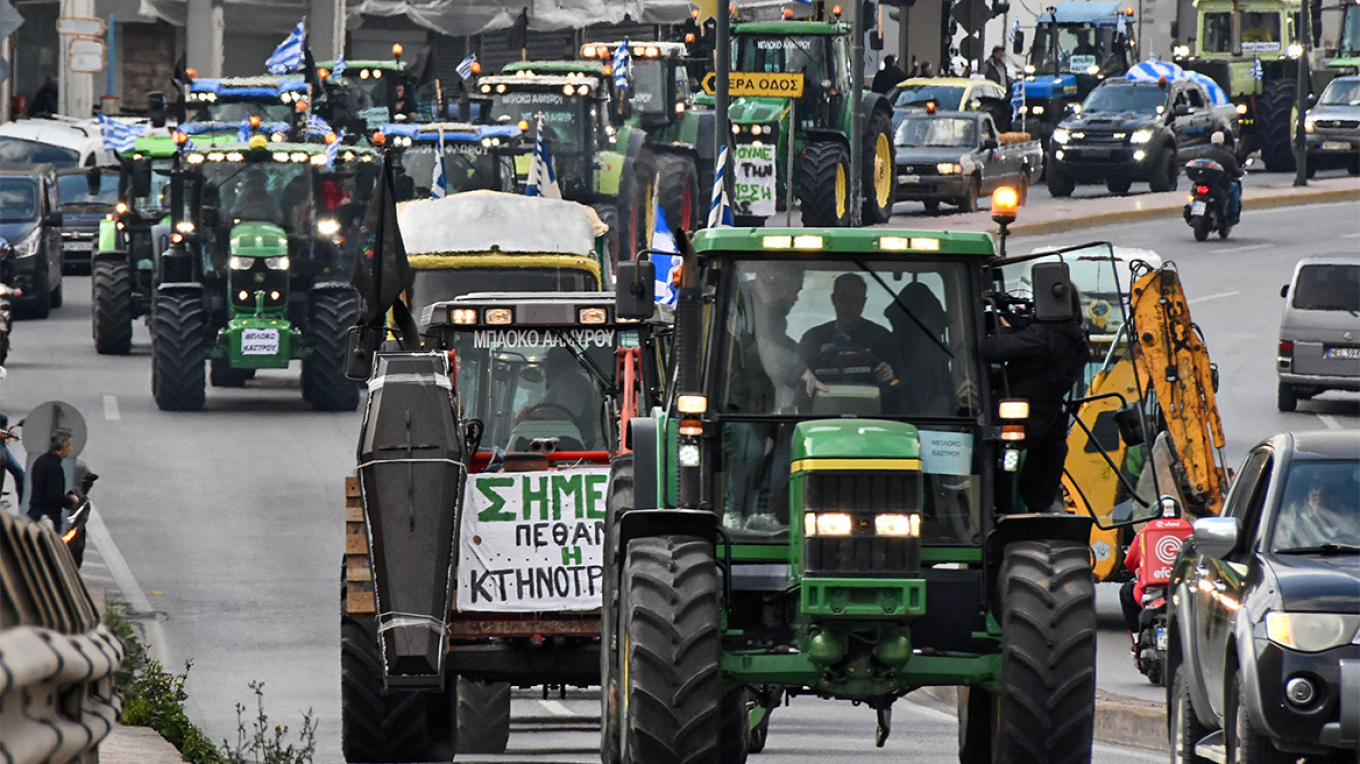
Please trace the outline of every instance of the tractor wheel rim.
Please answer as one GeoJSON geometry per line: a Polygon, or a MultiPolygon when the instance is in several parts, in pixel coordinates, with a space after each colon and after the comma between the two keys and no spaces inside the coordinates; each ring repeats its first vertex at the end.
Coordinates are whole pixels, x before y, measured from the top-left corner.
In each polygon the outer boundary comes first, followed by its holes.
{"type": "Polygon", "coordinates": [[[892,164],[891,147],[886,134],[879,134],[876,143],[874,169],[876,202],[879,207],[884,207],[888,205],[891,191],[891,178],[890,173],[892,164]]]}
{"type": "Polygon", "coordinates": [[[847,191],[846,172],[844,164],[839,164],[836,171],[835,186],[835,206],[836,216],[838,220],[845,217],[847,208],[847,191]]]}

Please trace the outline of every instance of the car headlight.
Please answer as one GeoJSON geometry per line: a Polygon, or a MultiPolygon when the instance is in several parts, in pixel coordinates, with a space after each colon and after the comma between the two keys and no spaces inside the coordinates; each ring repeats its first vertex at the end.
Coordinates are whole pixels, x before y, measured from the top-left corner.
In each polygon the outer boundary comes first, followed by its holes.
{"type": "Polygon", "coordinates": [[[1129,139],[1131,144],[1146,144],[1153,138],[1153,131],[1150,129],[1140,129],[1132,132],[1129,139]]]}
{"type": "Polygon", "coordinates": [[[961,165],[957,163],[939,163],[937,166],[937,172],[942,175],[948,175],[959,174],[963,171],[961,165]]]}
{"type": "Polygon", "coordinates": [[[251,258],[238,256],[231,256],[228,261],[229,267],[233,270],[249,270],[253,265],[255,259],[251,258]]]}
{"type": "Polygon", "coordinates": [[[275,270],[287,270],[290,266],[289,256],[278,256],[278,257],[265,258],[266,267],[275,270]]]}
{"type": "Polygon", "coordinates": [[[1313,133],[1315,130],[1315,122],[1317,121],[1311,118],[1306,118],[1304,125],[1306,133],[1313,133]]]}
{"type": "Polygon", "coordinates": [[[20,239],[18,243],[12,246],[14,256],[21,259],[31,257],[37,254],[40,248],[42,239],[40,227],[35,227],[29,234],[20,239]]]}
{"type": "Polygon", "coordinates": [[[1268,639],[1282,646],[1302,652],[1320,652],[1353,642],[1360,631],[1360,614],[1312,613],[1277,612],[1266,613],[1266,626],[1268,639]]]}
{"type": "Polygon", "coordinates": [[[1060,127],[1054,130],[1051,136],[1052,141],[1059,144],[1067,144],[1070,139],[1069,131],[1065,128],[1060,127]]]}

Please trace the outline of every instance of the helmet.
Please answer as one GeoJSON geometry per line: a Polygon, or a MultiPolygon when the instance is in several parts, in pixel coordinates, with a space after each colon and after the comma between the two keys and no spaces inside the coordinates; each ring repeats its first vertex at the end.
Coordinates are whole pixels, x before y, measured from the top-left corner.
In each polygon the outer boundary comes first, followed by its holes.
{"type": "Polygon", "coordinates": [[[1211,144],[1218,146],[1224,145],[1225,141],[1224,133],[1221,131],[1215,131],[1211,136],[1211,144]]]}
{"type": "Polygon", "coordinates": [[[1161,509],[1161,517],[1169,519],[1179,518],[1181,514],[1181,509],[1179,501],[1175,497],[1168,495],[1163,495],[1159,498],[1159,502],[1161,509]]]}

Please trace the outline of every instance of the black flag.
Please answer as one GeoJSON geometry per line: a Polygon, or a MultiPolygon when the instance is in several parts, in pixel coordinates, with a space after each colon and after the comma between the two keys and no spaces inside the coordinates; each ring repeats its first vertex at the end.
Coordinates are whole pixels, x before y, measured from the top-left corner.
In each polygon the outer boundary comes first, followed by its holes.
{"type": "Polygon", "coordinates": [[[527,45],[527,34],[529,21],[528,12],[528,8],[524,7],[513,23],[508,34],[508,47],[512,49],[519,49],[523,52],[527,45]]]}
{"type": "Polygon", "coordinates": [[[359,251],[351,283],[364,302],[359,325],[381,327],[390,309],[401,333],[403,346],[409,348],[419,347],[419,333],[401,296],[411,282],[410,268],[397,218],[392,165],[389,156],[384,152],[382,171],[361,226],[359,251]]]}

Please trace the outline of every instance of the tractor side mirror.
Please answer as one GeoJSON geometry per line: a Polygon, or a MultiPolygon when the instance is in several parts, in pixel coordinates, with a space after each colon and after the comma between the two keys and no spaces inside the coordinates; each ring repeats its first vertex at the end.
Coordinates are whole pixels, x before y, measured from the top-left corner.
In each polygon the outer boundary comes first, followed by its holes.
{"type": "Polygon", "coordinates": [[[652,316],[655,308],[655,265],[649,260],[620,261],[617,265],[615,286],[616,292],[616,315],[621,318],[640,320],[648,319],[652,316]]]}
{"type": "Polygon", "coordinates": [[[152,182],[152,169],[150,159],[146,157],[139,157],[132,160],[129,184],[129,194],[136,198],[146,197],[150,195],[152,182]]]}
{"type": "Polygon", "coordinates": [[[99,167],[92,167],[86,172],[87,194],[92,197],[98,196],[102,183],[102,173],[99,167]]]}
{"type": "Polygon", "coordinates": [[[1017,30],[1015,34],[1015,38],[1012,45],[1012,51],[1014,55],[1023,55],[1025,35],[1024,31],[1017,30]]]}
{"type": "Polygon", "coordinates": [[[383,331],[380,327],[366,326],[355,326],[350,328],[346,338],[345,376],[352,381],[367,381],[372,371],[373,359],[382,339],[383,331]]]}
{"type": "Polygon", "coordinates": [[[147,94],[148,100],[148,112],[151,125],[156,128],[160,128],[165,126],[167,122],[167,101],[164,93],[160,91],[152,91],[147,94]]]}
{"type": "Polygon", "coordinates": [[[999,141],[995,138],[984,138],[981,145],[983,150],[994,150],[999,148],[999,141]]]}

